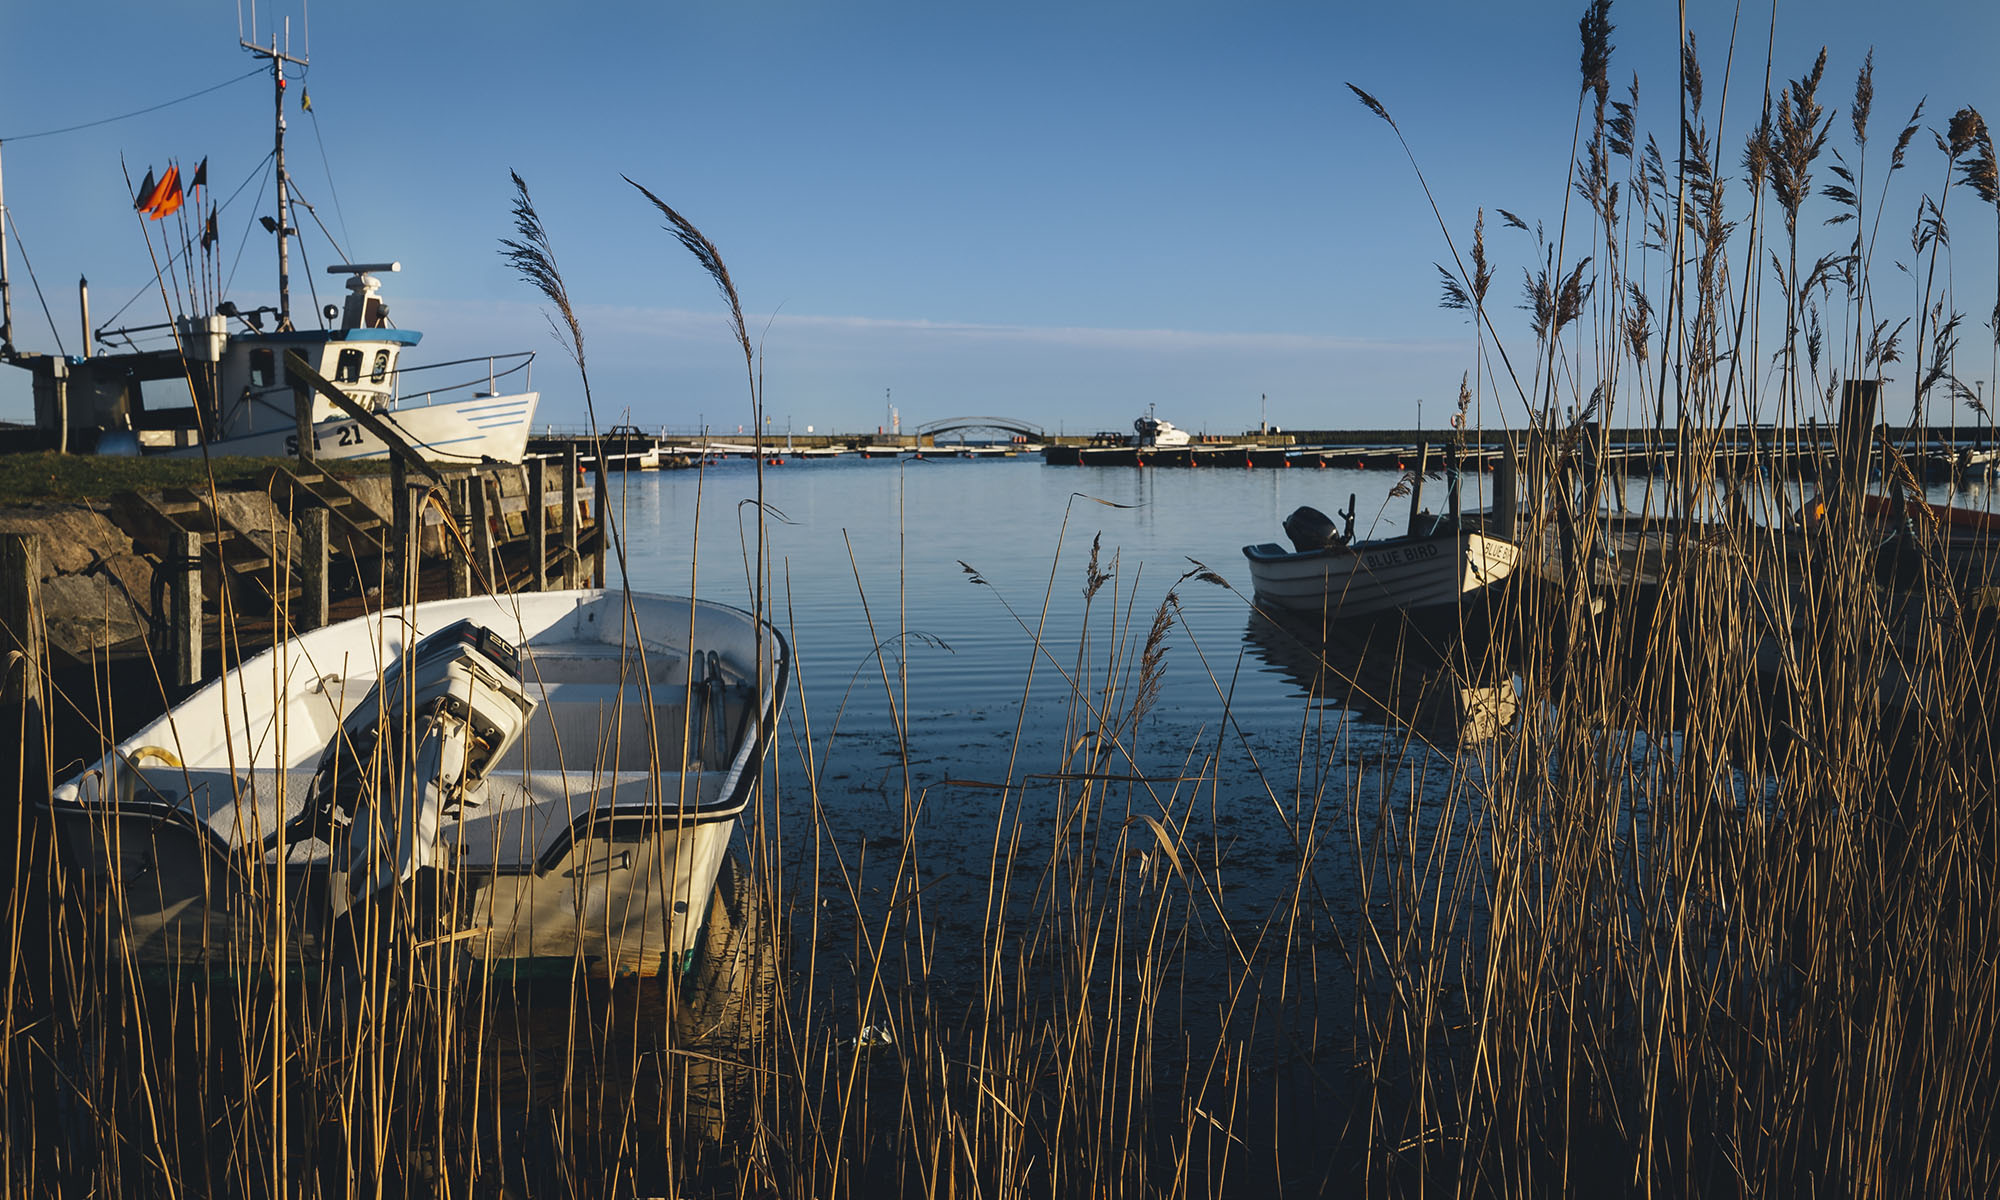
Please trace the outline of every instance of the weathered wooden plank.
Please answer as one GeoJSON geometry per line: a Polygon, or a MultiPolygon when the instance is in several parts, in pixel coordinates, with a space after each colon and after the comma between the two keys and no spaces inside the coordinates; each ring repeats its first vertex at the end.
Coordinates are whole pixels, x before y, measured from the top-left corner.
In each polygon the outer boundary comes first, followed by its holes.
{"type": "Polygon", "coordinates": [[[191,687],[201,681],[203,636],[202,539],[198,533],[183,531],[178,540],[176,556],[161,565],[168,575],[167,663],[169,683],[177,687],[191,687]]]}
{"type": "Polygon", "coordinates": [[[6,664],[0,683],[7,703],[40,705],[44,702],[45,626],[40,594],[43,556],[43,536],[35,533],[0,533],[0,637],[0,663],[6,664]]]}
{"type": "Polygon", "coordinates": [[[293,626],[301,631],[319,628],[328,622],[330,610],[329,570],[330,566],[330,515],[327,509],[314,505],[297,512],[296,519],[299,529],[300,561],[298,573],[302,583],[302,595],[293,616],[293,626]]]}
{"type": "Polygon", "coordinates": [[[546,460],[536,457],[527,464],[528,494],[530,498],[529,533],[533,590],[540,592],[548,590],[547,535],[547,496],[545,484],[546,460]]]}

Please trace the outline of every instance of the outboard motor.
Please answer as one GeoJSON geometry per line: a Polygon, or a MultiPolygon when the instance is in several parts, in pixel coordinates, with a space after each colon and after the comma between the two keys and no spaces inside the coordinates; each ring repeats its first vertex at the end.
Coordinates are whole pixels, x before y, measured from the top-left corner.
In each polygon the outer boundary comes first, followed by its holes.
{"type": "Polygon", "coordinates": [[[1338,529],[1332,518],[1310,506],[1300,506],[1283,521],[1282,528],[1297,550],[1302,553],[1338,547],[1346,544],[1349,538],[1338,529]]]}
{"type": "Polygon", "coordinates": [[[438,863],[439,837],[445,819],[483,783],[487,771],[521,734],[534,707],[521,684],[518,651],[491,631],[466,619],[425,638],[387,669],[321,756],[304,813],[284,829],[287,842],[324,831],[333,849],[332,870],[347,874],[347,888],[336,888],[332,901],[336,912],[438,863]]]}

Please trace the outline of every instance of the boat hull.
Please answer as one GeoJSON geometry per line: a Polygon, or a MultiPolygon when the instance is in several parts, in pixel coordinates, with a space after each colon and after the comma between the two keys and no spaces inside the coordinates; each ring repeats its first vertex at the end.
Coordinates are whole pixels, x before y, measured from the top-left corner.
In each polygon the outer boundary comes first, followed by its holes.
{"type": "Polygon", "coordinates": [[[1243,547],[1259,605],[1288,612],[1364,616],[1397,612],[1412,613],[1454,605],[1510,576],[1520,561],[1519,549],[1508,542],[1468,531],[1391,539],[1317,551],[1293,552],[1271,543],[1243,547]]]}
{"type": "MultiPolygon", "coordinates": [[[[517,463],[522,461],[540,394],[527,392],[501,396],[486,396],[422,405],[403,405],[374,415],[396,428],[426,461],[442,464],[517,463]]],[[[390,447],[359,421],[341,416],[314,424],[314,457],[326,460],[389,458],[390,447]]],[[[276,428],[214,440],[203,446],[186,447],[167,452],[174,456],[219,456],[298,457],[299,439],[295,428],[276,428]]]]}

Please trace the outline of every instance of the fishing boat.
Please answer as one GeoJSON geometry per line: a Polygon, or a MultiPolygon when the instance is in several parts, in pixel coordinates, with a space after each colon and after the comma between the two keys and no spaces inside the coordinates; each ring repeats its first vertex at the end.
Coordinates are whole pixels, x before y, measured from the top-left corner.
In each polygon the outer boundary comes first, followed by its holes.
{"type": "Polygon", "coordinates": [[[1293,512],[1283,524],[1293,548],[1267,542],[1243,547],[1259,604],[1279,611],[1358,618],[1397,613],[1419,615],[1456,605],[1509,577],[1520,563],[1520,550],[1513,543],[1460,526],[1445,517],[1427,518],[1422,528],[1405,536],[1353,542],[1351,516],[1345,533],[1337,532],[1331,519],[1308,505],[1293,512]]]}
{"type": "Polygon", "coordinates": [[[454,945],[491,964],[549,961],[605,974],[655,974],[690,962],[735,822],[754,789],[789,682],[789,649],[781,634],[747,612],[704,601],[613,590],[580,590],[431,602],[356,618],[291,638],[209,684],[54,789],[49,808],[76,894],[107,899],[117,936],[141,965],[240,964],[282,950],[290,958],[340,951],[369,914],[393,914],[410,945],[454,945]]]}
{"type": "Polygon", "coordinates": [[[317,313],[294,312],[291,293],[291,241],[295,237],[293,183],[285,168],[285,68],[306,63],[277,46],[244,45],[269,63],[277,101],[274,161],[276,212],[260,220],[276,236],[277,304],[245,307],[224,296],[217,208],[206,192],[206,158],[184,186],[177,165],[141,186],[135,204],[146,217],[194,216],[175,247],[168,238],[159,256],[187,280],[190,309],[162,323],[102,329],[91,328],[86,290],[81,355],[39,353],[15,347],[4,252],[0,254],[0,361],[31,373],[37,428],[42,440],[55,448],[199,455],[308,456],[327,459],[387,458],[396,442],[430,462],[462,465],[521,462],[539,397],[530,387],[531,351],[405,367],[403,357],[422,334],[392,325],[380,276],[401,270],[399,262],[335,262],[326,271],[346,278],[344,303],[328,303],[317,313]]]}

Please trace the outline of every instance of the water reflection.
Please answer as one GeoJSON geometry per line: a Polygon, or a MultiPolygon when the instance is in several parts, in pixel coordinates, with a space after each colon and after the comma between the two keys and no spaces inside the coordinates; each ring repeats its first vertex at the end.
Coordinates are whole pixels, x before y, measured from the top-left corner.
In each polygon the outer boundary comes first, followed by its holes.
{"type": "Polygon", "coordinates": [[[1357,719],[1414,732],[1443,748],[1486,740],[1512,723],[1518,706],[1513,680],[1489,665],[1476,639],[1467,640],[1463,626],[1448,628],[1422,625],[1400,618],[1332,625],[1252,611],[1245,624],[1244,643],[1254,657],[1293,685],[1298,695],[1339,708],[1357,719]]]}

